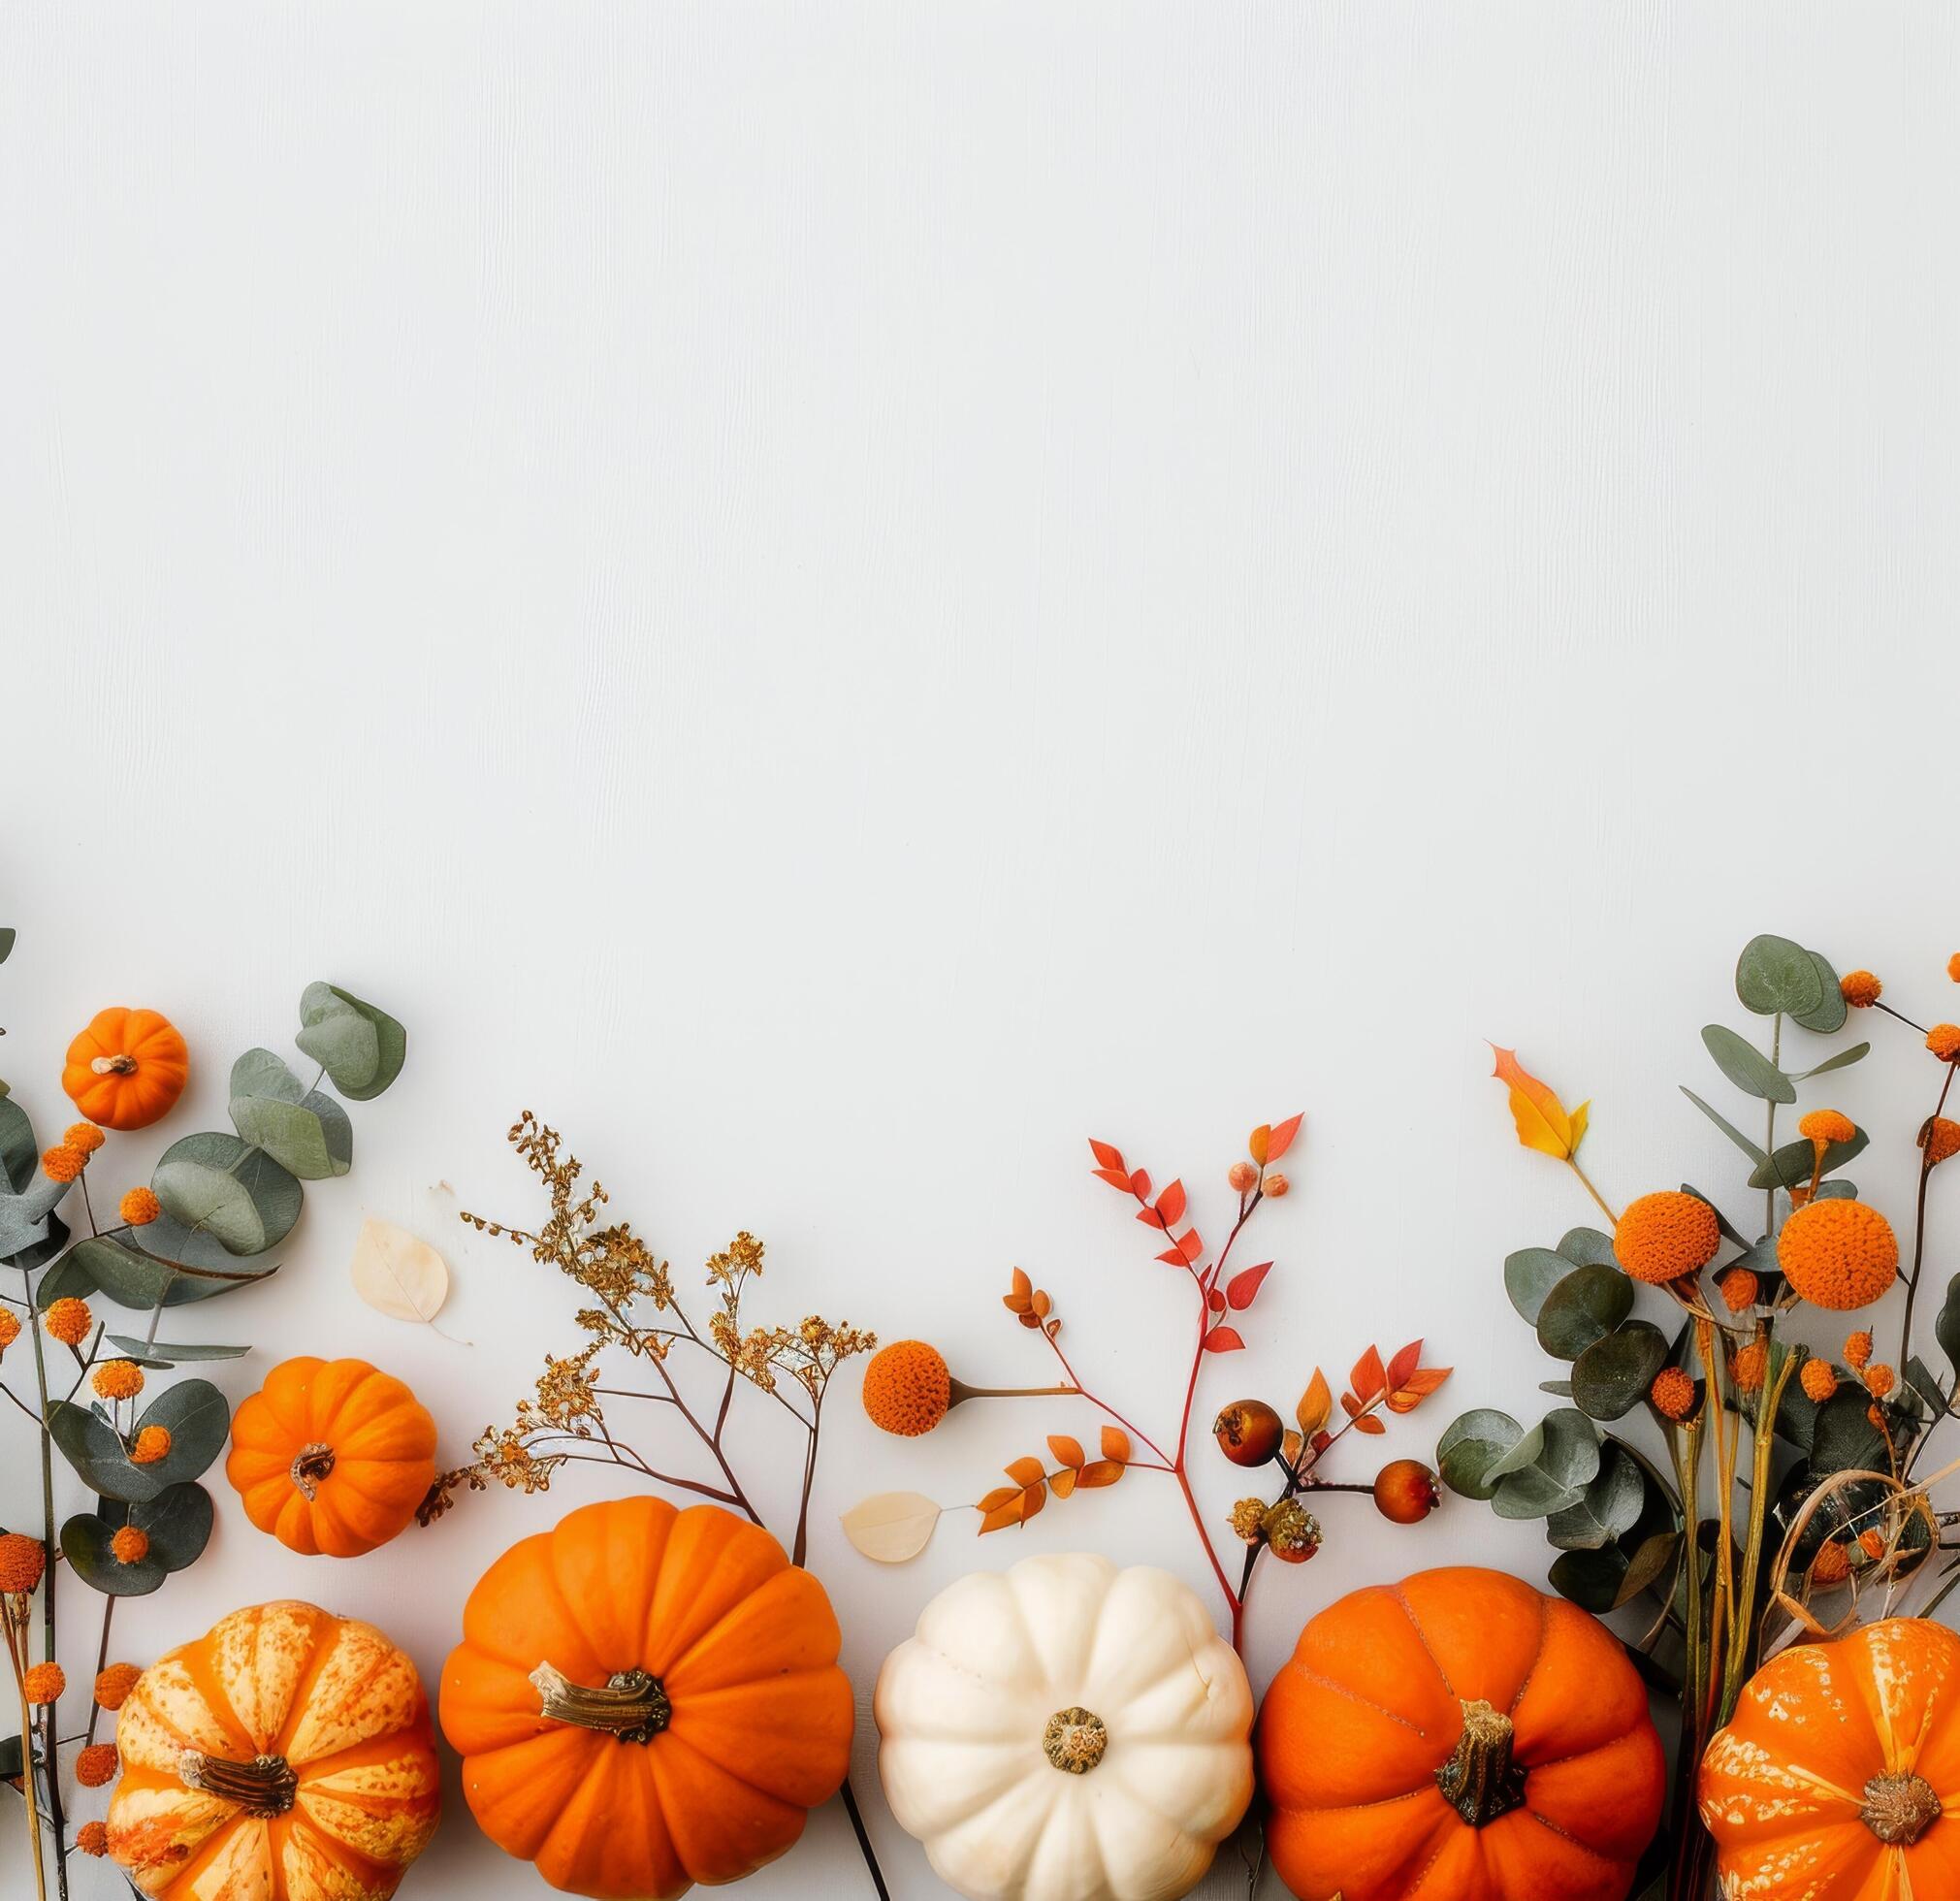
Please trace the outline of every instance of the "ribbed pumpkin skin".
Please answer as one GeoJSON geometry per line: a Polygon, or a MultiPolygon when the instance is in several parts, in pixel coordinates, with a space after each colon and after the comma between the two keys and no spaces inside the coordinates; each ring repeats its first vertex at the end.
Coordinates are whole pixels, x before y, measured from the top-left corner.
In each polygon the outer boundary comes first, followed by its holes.
{"type": "Polygon", "coordinates": [[[1307,1901],[1623,1901],[1660,1815],[1664,1784],[1662,1754],[1641,1683],[1619,1644],[1593,1617],[1502,1573],[1456,1566],[1352,1593],[1311,1620],[1261,1708],[1257,1756],[1271,1808],[1266,1841],[1275,1871],[1307,1901]],[[1463,1702],[1482,1699],[1513,1723],[1513,1760],[1526,1771],[1523,1805],[1474,1827],[1446,1801],[1435,1778],[1464,1735],[1463,1702]]]}
{"type": "Polygon", "coordinates": [[[127,1131],[143,1128],[159,1119],[174,1106],[184,1088],[188,1073],[188,1053],[184,1040],[169,1020],[154,1011],[112,1006],[98,1013],[86,1029],[74,1038],[67,1051],[62,1080],[65,1091],[87,1119],[109,1129],[127,1131]],[[125,1058],[136,1064],[129,1074],[97,1073],[91,1066],[97,1058],[125,1058]]]}
{"type": "Polygon", "coordinates": [[[145,1671],[119,1711],[115,1735],[122,1767],[107,1819],[110,1853],[146,1895],[180,1901],[385,1901],[434,1831],[439,1816],[439,1777],[427,1701],[412,1661],[374,1627],[297,1602],[277,1602],[233,1613],[201,1639],[171,1652],[145,1671]],[[185,1787],[179,1772],[185,1750],[242,1763],[264,1753],[282,1756],[299,1778],[298,1796],[288,1813],[261,1820],[233,1800],[185,1787]]]}
{"type": "Polygon", "coordinates": [[[1746,1901],[1945,1901],[1960,1895],[1960,1636],[1929,1620],[1896,1619],[1866,1626],[1834,1642],[1787,1648],[1763,1666],[1746,1686],[1734,1717],[1704,1754],[1699,1785],[1701,1817],[1718,1843],[1719,1874],[1746,1901]],[[1938,1798],[1943,1812],[1911,1846],[1887,1846],[1860,1818],[1867,1783],[1880,1776],[1920,1777],[1938,1798]]]}
{"type": "Polygon", "coordinates": [[[444,1664],[438,1706],[443,1733],[464,1758],[464,1791],[484,1832],[557,1887],[606,1901],[669,1901],[695,1884],[734,1881],[785,1853],[802,1834],[807,1810],[833,1795],[847,1772],[854,1711],[849,1681],[837,1665],[840,1630],[820,1583],[789,1562],[770,1533],[710,1504],[680,1511],[656,1498],[586,1505],[502,1555],[473,1590],[464,1611],[464,1639],[444,1664]],[[578,1686],[602,1687],[612,1675],[641,1668],[659,1680],[672,1706],[669,1725],[646,1742],[630,1742],[544,1717],[530,1672],[547,1662],[578,1686]]]}
{"type": "Polygon", "coordinates": [[[280,1364],[236,1412],[225,1470],[253,1524],[301,1555],[358,1556],[389,1541],[409,1524],[434,1477],[435,1425],[403,1383],[360,1360],[301,1357],[280,1364]],[[311,1499],[293,1476],[294,1462],[307,1447],[323,1445],[332,1448],[333,1468],[314,1481],[311,1499]]]}

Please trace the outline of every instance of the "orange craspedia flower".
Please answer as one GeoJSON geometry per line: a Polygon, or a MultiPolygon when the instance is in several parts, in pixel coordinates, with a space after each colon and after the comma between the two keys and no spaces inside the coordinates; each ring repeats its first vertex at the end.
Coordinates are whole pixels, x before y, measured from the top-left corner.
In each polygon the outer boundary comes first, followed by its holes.
{"type": "Polygon", "coordinates": [[[93,1322],[92,1314],[85,1301],[73,1297],[63,1297],[50,1304],[44,1317],[44,1326],[48,1335],[58,1341],[73,1346],[79,1345],[87,1337],[93,1322]]]}
{"type": "Polygon", "coordinates": [[[15,1594],[32,1593],[44,1573],[46,1553],[41,1542],[19,1532],[0,1533],[0,1593],[15,1594]]]}
{"type": "Polygon", "coordinates": [[[1882,983],[1877,976],[1868,970],[1857,970],[1847,974],[1840,981],[1840,989],[1847,1003],[1855,1008],[1868,1008],[1877,1003],[1882,991],[1882,983]]]}
{"type": "Polygon", "coordinates": [[[0,1308],[0,1353],[18,1337],[21,1330],[21,1323],[10,1309],[0,1308]]]}
{"type": "Polygon", "coordinates": [[[85,1746],[77,1756],[74,1766],[77,1783],[85,1788],[101,1788],[113,1780],[117,1772],[117,1751],[112,1743],[99,1743],[85,1746]]]}
{"type": "Polygon", "coordinates": [[[1740,1313],[1756,1305],[1760,1285],[1758,1277],[1752,1271],[1746,1268],[1737,1268],[1722,1276],[1719,1287],[1725,1305],[1731,1313],[1740,1313]]]}
{"type": "Polygon", "coordinates": [[[1768,1355],[1767,1341],[1755,1337],[1737,1350],[1731,1363],[1731,1374],[1738,1391],[1751,1394],[1760,1391],[1764,1383],[1768,1355]]]}
{"type": "Polygon", "coordinates": [[[946,1415],[951,1403],[951,1382],[947,1363],[937,1349],[919,1340],[900,1340],[879,1351],[866,1366],[861,1393],[866,1413],[883,1430],[903,1436],[916,1436],[934,1429],[946,1415]]]}
{"type": "Polygon", "coordinates": [[[95,1369],[91,1382],[95,1392],[103,1399],[116,1401],[134,1398],[142,1391],[145,1382],[143,1370],[132,1360],[115,1359],[105,1362],[95,1369]]]}
{"type": "Polygon", "coordinates": [[[1666,1418],[1676,1421],[1685,1420],[1695,1407],[1695,1383],[1684,1369],[1671,1367],[1662,1369],[1655,1378],[1650,1389],[1650,1398],[1656,1409],[1666,1418]]]}
{"type": "Polygon", "coordinates": [[[108,1665],[96,1675],[93,1688],[93,1700],[104,1710],[113,1712],[119,1709],[138,1680],[141,1673],[135,1665],[124,1661],[108,1665]]]}
{"type": "Polygon", "coordinates": [[[66,1675],[58,1663],[44,1661],[29,1668],[24,1674],[21,1686],[27,1701],[36,1706],[55,1703],[66,1689],[66,1675]]]}
{"type": "Polygon", "coordinates": [[[1799,1121],[1799,1134],[1815,1144],[1824,1144],[1850,1142],[1856,1134],[1856,1128],[1850,1118],[1834,1110],[1816,1110],[1806,1114],[1799,1121]]]}
{"type": "Polygon", "coordinates": [[[1814,1358],[1806,1361],[1799,1375],[1802,1390],[1815,1402],[1820,1404],[1828,1401],[1837,1390],[1838,1380],[1836,1371],[1829,1362],[1814,1358]]]}
{"type": "Polygon", "coordinates": [[[1882,1532],[1875,1528],[1869,1528],[1859,1533],[1858,1542],[1867,1558],[1876,1561],[1883,1557],[1886,1549],[1886,1541],[1882,1532]]]}
{"type": "Polygon", "coordinates": [[[1828,1542],[1820,1547],[1812,1563],[1810,1575],[1813,1582],[1827,1585],[1839,1583],[1848,1577],[1849,1569],[1848,1557],[1843,1545],[1835,1542],[1828,1542]]]}
{"type": "Polygon", "coordinates": [[[1893,1367],[1883,1364],[1870,1366],[1864,1374],[1864,1381],[1868,1391],[1876,1398],[1882,1399],[1892,1391],[1896,1383],[1896,1376],[1893,1367]]]}
{"type": "Polygon", "coordinates": [[[1946,968],[1949,979],[1960,983],[1960,952],[1955,952],[1948,960],[1946,968]]]}
{"type": "Polygon", "coordinates": [[[1862,1369],[1869,1364],[1874,1348],[1874,1337],[1870,1331],[1860,1330],[1848,1335],[1844,1343],[1843,1353],[1847,1364],[1855,1369],[1862,1369]]]}
{"type": "Polygon", "coordinates": [[[161,1426],[145,1426],[138,1434],[130,1452],[131,1462],[139,1466],[158,1463],[168,1456],[173,1442],[169,1430],[161,1426]]]}
{"type": "Polygon", "coordinates": [[[45,1150],[41,1159],[43,1172],[52,1180],[63,1183],[72,1182],[80,1176],[85,1167],[87,1158],[83,1152],[64,1144],[45,1150]]]}
{"type": "Polygon", "coordinates": [[[1926,1047],[1942,1060],[1950,1061],[1960,1056],[1960,1024],[1944,1022],[1935,1025],[1926,1035],[1926,1047]]]}
{"type": "Polygon", "coordinates": [[[111,1541],[111,1550],[117,1562],[126,1564],[137,1563],[148,1555],[149,1544],[147,1534],[140,1527],[125,1525],[116,1530],[111,1541]]]}
{"type": "Polygon", "coordinates": [[[103,1146],[106,1140],[103,1130],[91,1122],[81,1121],[70,1126],[64,1133],[64,1144],[85,1155],[90,1154],[103,1146]]]}
{"type": "Polygon", "coordinates": [[[106,1823],[101,1820],[92,1820],[80,1827],[75,1838],[75,1848],[87,1854],[97,1857],[105,1856],[108,1852],[108,1836],[106,1823]]]}
{"type": "Polygon", "coordinates": [[[1921,1130],[1920,1144],[1924,1149],[1927,1167],[1935,1166],[1960,1152],[1960,1123],[1945,1117],[1935,1117],[1921,1130]]]}
{"type": "Polygon", "coordinates": [[[146,1186],[134,1188],[123,1195],[119,1204],[118,1211],[122,1221],[131,1226],[144,1226],[154,1222],[162,1212],[161,1203],[153,1191],[146,1186]]]}
{"type": "Polygon", "coordinates": [[[1896,1279],[1899,1257],[1898,1240],[1887,1218],[1867,1204],[1847,1198],[1810,1202],[1791,1215],[1778,1239],[1778,1261],[1791,1288],[1803,1299],[1830,1310],[1848,1310],[1864,1306],[1879,1299],[1896,1279]]]}
{"type": "Polygon", "coordinates": [[[1665,1283],[1698,1272],[1712,1260],[1719,1244],[1719,1229],[1714,1208],[1694,1196],[1676,1189],[1642,1195],[1621,1216],[1613,1239],[1616,1257],[1629,1276],[1648,1283],[1665,1283]]]}

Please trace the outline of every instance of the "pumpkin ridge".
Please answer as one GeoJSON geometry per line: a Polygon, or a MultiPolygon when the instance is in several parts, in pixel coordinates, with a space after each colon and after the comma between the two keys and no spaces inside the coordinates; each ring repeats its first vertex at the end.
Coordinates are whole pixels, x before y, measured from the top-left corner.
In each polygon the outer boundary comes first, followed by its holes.
{"type": "MultiPolygon", "coordinates": [[[[248,1759],[258,1752],[249,1729],[233,1704],[217,1670],[208,1641],[200,1640],[181,1647],[179,1660],[197,1692],[242,1758],[248,1759]]],[[[195,1743],[186,1738],[187,1746],[195,1748],[195,1743]]]]}
{"type": "Polygon", "coordinates": [[[275,1753],[284,1756],[297,1725],[305,1715],[315,1686],[338,1648],[349,1626],[346,1621],[337,1621],[331,1632],[331,1641],[321,1642],[321,1625],[327,1614],[308,1604],[312,1619],[309,1640],[309,1654],[298,1676],[276,1738],[272,1746],[275,1753]]]}
{"type": "MultiPolygon", "coordinates": [[[[773,1573],[750,1593],[726,1606],[715,1623],[697,1636],[661,1673],[662,1683],[675,1683],[696,1658],[698,1653],[722,1632],[726,1625],[739,1614],[752,1614],[755,1599],[769,1592],[795,1592],[804,1589],[796,1580],[801,1575],[807,1575],[801,1567],[786,1565],[784,1569],[773,1573]]],[[[748,1678],[741,1682],[754,1682],[761,1679],[748,1678]]]]}
{"type": "Polygon", "coordinates": [[[1531,1659],[1520,1681],[1505,1714],[1515,1719],[1516,1713],[1534,1678],[1539,1665],[1543,1659],[1548,1639],[1551,1604],[1549,1599],[1541,1599],[1538,1608],[1538,1636],[1531,1659]]]}
{"type": "Polygon", "coordinates": [[[1366,1696],[1338,1681],[1295,1660],[1290,1667],[1301,1677],[1344,1697],[1362,1707],[1366,1708],[1408,1729],[1415,1734],[1429,1741],[1429,1731],[1405,1716],[1366,1696]]]}
{"type": "Polygon", "coordinates": [[[763,1527],[710,1506],[692,1506],[675,1516],[654,1576],[654,1594],[648,1607],[646,1628],[650,1651],[666,1651],[664,1661],[652,1655],[641,1665],[663,1679],[681,1668],[687,1659],[736,1610],[758,1593],[776,1587],[776,1578],[802,1567],[791,1566],[780,1543],[763,1527]],[[704,1600],[718,1604],[711,1622],[686,1637],[688,1612],[704,1600]],[[753,1559],[759,1559],[764,1568],[752,1579],[749,1574],[753,1559]]]}
{"type": "MultiPolygon", "coordinates": [[[[694,1724],[685,1719],[677,1728],[671,1722],[664,1733],[759,1796],[775,1802],[785,1802],[788,1799],[777,1790],[768,1788],[705,1746],[705,1738],[697,1733],[694,1724]]],[[[691,1710],[712,1731],[715,1700],[753,1693],[762,1680],[697,1693],[689,1698],[691,1710]]],[[[839,1670],[835,1663],[788,1673],[766,1680],[771,1686],[790,1683],[798,1678],[827,1679],[839,1670]]],[[[855,1729],[854,1698],[851,1710],[851,1729],[855,1729]]]]}
{"type": "Polygon", "coordinates": [[[1459,1702],[1462,1701],[1431,1646],[1419,1619],[1400,1587],[1390,1587],[1390,1594],[1406,1618],[1424,1652],[1430,1659],[1448,1695],[1459,1702]]]}
{"type": "Polygon", "coordinates": [[[1604,1853],[1530,1807],[1527,1799],[1520,1811],[1531,1820],[1584,1853],[1609,1866],[1624,1865],[1619,1858],[1604,1853]]]}

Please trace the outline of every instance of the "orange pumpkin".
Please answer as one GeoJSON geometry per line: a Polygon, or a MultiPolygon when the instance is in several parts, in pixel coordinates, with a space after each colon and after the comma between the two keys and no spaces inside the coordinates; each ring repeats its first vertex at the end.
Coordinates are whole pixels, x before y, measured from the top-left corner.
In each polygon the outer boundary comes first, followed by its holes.
{"type": "Polygon", "coordinates": [[[253,1524],[301,1555],[359,1556],[392,1539],[409,1524],[434,1480],[436,1434],[434,1419],[402,1382],[360,1360],[300,1357],[282,1362],[237,1410],[225,1470],[253,1524]]]}
{"type": "Polygon", "coordinates": [[[188,1076],[188,1055],[183,1038],[167,1019],[154,1011],[112,1006],[100,1012],[69,1045],[62,1079],[63,1088],[88,1121],[122,1132],[147,1126],[166,1114],[181,1094],[188,1076]]]}
{"type": "Polygon", "coordinates": [[[1261,1714],[1257,1755],[1270,1809],[1266,1841],[1276,1872],[1305,1901],[1397,1901],[1413,1894],[1444,1901],[1623,1901],[1660,1816],[1664,1783],[1662,1752],[1640,1680],[1617,1640],[1592,1616],[1499,1572],[1465,1566],[1426,1571],[1394,1586],[1357,1590],[1312,1619],[1268,1694],[1261,1714]]]}
{"type": "Polygon", "coordinates": [[[841,1632],[824,1591],[765,1530],[711,1504],[680,1510],[656,1498],[589,1504],[503,1554],[474,1588],[464,1610],[464,1638],[443,1667],[439,1711],[443,1733],[464,1758],[464,1792],[486,1834],[559,1888],[607,1901],[669,1901],[696,1883],[733,1882],[783,1853],[801,1836],[807,1811],[838,1789],[848,1766],[854,1709],[849,1682],[837,1665],[841,1632]]]}
{"type": "Polygon", "coordinates": [[[145,1894],[170,1901],[220,1901],[279,1895],[286,1901],[386,1901],[434,1831],[439,1816],[439,1774],[426,1697],[412,1661],[374,1627],[289,1600],[234,1612],[199,1640],[172,1651],[144,1672],[120,1707],[115,1736],[122,1771],[107,1818],[108,1852],[145,1894]]]}
{"type": "Polygon", "coordinates": [[[1960,1895],[1960,1636],[1929,1620],[1894,1619],[1866,1626],[1836,1641],[1786,1648],[1746,1685],[1732,1722],[1714,1738],[1699,1768],[1701,1819],[1716,1839],[1723,1886],[1757,1901],[1797,1901],[1806,1896],[1844,1896],[1847,1901],[1926,1901],[1960,1895]]]}

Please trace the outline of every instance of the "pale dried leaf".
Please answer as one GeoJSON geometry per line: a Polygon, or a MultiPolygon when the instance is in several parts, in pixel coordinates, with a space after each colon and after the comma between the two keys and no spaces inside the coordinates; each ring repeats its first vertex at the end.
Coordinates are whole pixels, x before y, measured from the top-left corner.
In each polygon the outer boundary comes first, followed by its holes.
{"type": "Polygon", "coordinates": [[[932,1537],[942,1507],[932,1499],[916,1492],[894,1492],[868,1497],[842,1516],[840,1522],[849,1540],[860,1554],[882,1563],[900,1563],[918,1556],[932,1537]]]}
{"type": "Polygon", "coordinates": [[[445,1260],[434,1248],[392,1223],[370,1216],[360,1230],[349,1269],[354,1288],[366,1303],[391,1317],[423,1324],[432,1324],[445,1302],[449,1288],[449,1272],[445,1260]]]}

